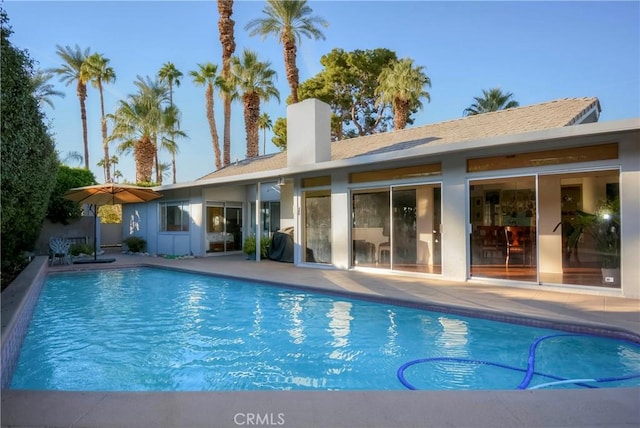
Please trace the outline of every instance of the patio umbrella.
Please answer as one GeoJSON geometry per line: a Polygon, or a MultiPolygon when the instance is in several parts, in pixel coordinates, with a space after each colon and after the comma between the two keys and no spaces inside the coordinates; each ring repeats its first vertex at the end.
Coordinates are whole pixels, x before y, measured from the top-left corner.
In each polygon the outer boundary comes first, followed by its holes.
{"type": "Polygon", "coordinates": [[[97,260],[97,238],[96,234],[97,212],[97,206],[104,205],[108,205],[134,203],[144,203],[161,197],[161,194],[149,188],[136,186],[111,183],[102,184],[69,189],[63,196],[64,198],[79,203],[93,205],[94,217],[94,260],[97,260]]]}

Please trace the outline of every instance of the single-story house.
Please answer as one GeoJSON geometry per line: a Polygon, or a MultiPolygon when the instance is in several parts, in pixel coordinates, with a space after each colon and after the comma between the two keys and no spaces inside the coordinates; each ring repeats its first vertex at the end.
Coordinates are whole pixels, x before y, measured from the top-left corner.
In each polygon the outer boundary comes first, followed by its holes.
{"type": "Polygon", "coordinates": [[[451,280],[578,290],[586,292],[640,298],[640,118],[598,123],[601,107],[597,98],[572,98],[488,113],[402,130],[330,142],[330,108],[319,100],[309,99],[287,107],[288,151],[239,161],[191,182],[156,187],[165,197],[149,203],[123,206],[123,235],[143,236],[151,253],[177,255],[214,256],[241,251],[245,237],[255,235],[260,241],[280,230],[290,231],[295,266],[392,272],[451,280]]]}

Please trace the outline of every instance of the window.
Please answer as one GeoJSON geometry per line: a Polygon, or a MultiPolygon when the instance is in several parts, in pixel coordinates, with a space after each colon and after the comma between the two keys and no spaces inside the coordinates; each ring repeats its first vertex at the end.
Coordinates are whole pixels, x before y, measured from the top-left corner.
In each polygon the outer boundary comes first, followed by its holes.
{"type": "Polygon", "coordinates": [[[349,176],[349,183],[362,183],[376,181],[396,180],[427,177],[434,175],[440,175],[442,171],[441,163],[431,164],[405,167],[390,169],[351,173],[349,176]]]}
{"type": "Polygon", "coordinates": [[[575,148],[571,148],[507,155],[473,159],[467,160],[467,172],[493,171],[504,169],[534,167],[538,167],[546,165],[556,165],[570,163],[604,160],[618,159],[618,143],[605,144],[575,148]]]}
{"type": "Polygon", "coordinates": [[[303,255],[304,262],[311,263],[322,263],[329,264],[332,262],[331,239],[331,190],[304,191],[303,195],[304,207],[304,220],[303,239],[305,251],[303,255]]]}
{"type": "Polygon", "coordinates": [[[189,205],[187,201],[180,201],[178,202],[172,202],[160,203],[160,232],[185,232],[189,231],[189,205]]]}

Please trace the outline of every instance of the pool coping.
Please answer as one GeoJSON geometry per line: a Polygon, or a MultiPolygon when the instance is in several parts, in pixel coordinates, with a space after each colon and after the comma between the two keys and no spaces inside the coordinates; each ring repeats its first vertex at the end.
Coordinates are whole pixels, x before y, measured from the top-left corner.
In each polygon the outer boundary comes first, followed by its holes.
{"type": "MultiPolygon", "coordinates": [[[[605,427],[640,425],[640,388],[609,388],[588,390],[482,391],[349,391],[333,392],[311,391],[283,391],[277,392],[255,391],[153,393],[145,392],[90,392],[2,390],[2,426],[93,426],[97,427],[120,426],[236,426],[258,425],[324,427],[343,427],[484,426],[601,426],[605,427]]],[[[616,337],[638,341],[639,336],[629,330],[590,322],[576,323],[461,306],[432,304],[419,299],[400,299],[342,290],[335,290],[309,285],[285,284],[259,280],[266,284],[358,299],[389,303],[466,316],[471,316],[530,325],[531,320],[542,324],[533,325],[558,329],[562,324],[576,332],[604,330],[616,337]]],[[[2,323],[3,377],[5,373],[5,349],[19,339],[5,340],[14,334],[21,321],[18,315],[33,311],[39,288],[20,285],[8,298],[2,297],[2,323]]],[[[145,267],[170,269],[193,273],[247,279],[238,275],[223,274],[176,266],[163,266],[140,259],[129,265],[110,266],[106,269],[145,267]]],[[[46,257],[34,261],[24,272],[24,281],[29,285],[40,282],[40,289],[48,272],[46,257]]],[[[68,268],[75,271],[88,269],[68,268]]]]}

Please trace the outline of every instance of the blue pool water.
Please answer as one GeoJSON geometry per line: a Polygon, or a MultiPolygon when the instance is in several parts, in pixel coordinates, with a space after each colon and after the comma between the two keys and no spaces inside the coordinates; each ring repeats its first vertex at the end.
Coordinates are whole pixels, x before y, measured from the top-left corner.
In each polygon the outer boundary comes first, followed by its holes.
{"type": "MultiPolygon", "coordinates": [[[[48,277],[33,316],[12,381],[13,389],[136,391],[281,390],[317,389],[322,390],[464,389],[516,389],[529,375],[528,388],[566,379],[619,378],[640,373],[640,346],[626,341],[569,334],[563,332],[321,294],[231,279],[148,268],[125,270],[58,274],[48,277]],[[535,368],[531,366],[532,346],[535,342],[535,368]]],[[[560,383],[548,387],[565,388],[640,386],[640,377],[611,382],[586,384],[560,383]]]]}

